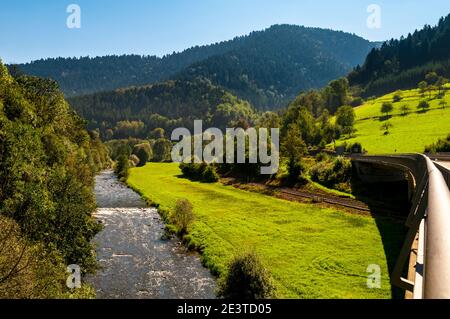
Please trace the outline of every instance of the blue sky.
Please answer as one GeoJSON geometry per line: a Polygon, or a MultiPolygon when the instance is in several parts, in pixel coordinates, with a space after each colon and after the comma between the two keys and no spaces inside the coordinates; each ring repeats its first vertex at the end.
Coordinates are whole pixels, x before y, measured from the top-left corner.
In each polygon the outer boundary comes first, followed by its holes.
{"type": "Polygon", "coordinates": [[[262,30],[274,24],[285,23],[330,28],[354,33],[371,40],[384,40],[403,35],[426,24],[436,24],[439,18],[450,13],[450,0],[273,0],[68,0],[0,0],[0,57],[5,62],[24,62],[40,58],[62,56],[92,56],[127,53],[162,55],[190,47],[230,39],[238,35],[243,35],[255,30],[262,30]],[[66,11],[67,6],[73,3],[81,7],[81,29],[67,29],[66,20],[69,15],[66,11]],[[381,29],[368,29],[366,21],[368,17],[367,8],[371,3],[381,6],[381,29]]]}

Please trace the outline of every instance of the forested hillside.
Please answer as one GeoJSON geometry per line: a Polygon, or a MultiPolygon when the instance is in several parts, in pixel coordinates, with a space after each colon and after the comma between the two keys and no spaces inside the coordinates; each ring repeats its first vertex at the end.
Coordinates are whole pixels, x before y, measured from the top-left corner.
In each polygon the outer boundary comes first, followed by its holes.
{"type": "Polygon", "coordinates": [[[124,89],[73,98],[69,99],[70,104],[76,109],[80,116],[88,119],[90,129],[99,129],[103,138],[107,140],[114,138],[128,138],[129,136],[147,138],[154,129],[161,128],[169,132],[178,127],[192,128],[195,119],[204,120],[204,126],[224,128],[228,125],[235,125],[239,122],[247,123],[252,121],[254,114],[254,110],[248,102],[239,99],[221,88],[213,85],[207,80],[198,79],[193,81],[169,81],[148,86],[124,89]]]}
{"type": "Polygon", "coordinates": [[[239,97],[251,101],[257,108],[268,109],[278,107],[286,103],[302,90],[321,87],[331,80],[346,74],[357,64],[362,63],[367,54],[376,44],[351,34],[329,30],[288,25],[277,25],[262,31],[256,32],[227,41],[206,46],[196,47],[160,58],[152,56],[117,56],[71,59],[60,58],[35,61],[31,63],[10,67],[19,72],[53,79],[57,81],[67,96],[74,96],[132,86],[146,85],[168,79],[178,79],[191,80],[198,77],[204,77],[232,92],[239,97]]]}
{"type": "Polygon", "coordinates": [[[120,56],[113,55],[101,57],[61,58],[55,58],[43,59],[20,65],[11,65],[9,69],[23,73],[53,79],[58,82],[66,96],[75,96],[133,86],[146,85],[166,79],[193,63],[200,61],[216,54],[222,54],[233,48],[233,41],[213,45],[191,48],[179,53],[174,53],[161,58],[154,56],[124,55],[120,56]]]}
{"type": "Polygon", "coordinates": [[[214,56],[190,66],[179,75],[184,78],[191,78],[201,76],[208,78],[215,84],[224,87],[241,98],[248,100],[259,109],[273,109],[286,104],[301,91],[323,87],[330,81],[344,75],[354,66],[362,61],[374,44],[356,36],[345,33],[315,28],[310,28],[288,25],[276,25],[262,32],[255,32],[246,38],[241,40],[241,46],[237,49],[222,55],[214,56]]]}
{"type": "MultiPolygon", "coordinates": [[[[64,284],[67,278],[66,267],[71,264],[79,265],[83,273],[93,271],[96,267],[96,261],[90,241],[101,228],[91,215],[96,206],[93,194],[93,175],[107,163],[107,151],[95,133],[89,134],[85,129],[85,122],[70,109],[58,87],[54,81],[25,76],[14,79],[9,75],[5,66],[0,63],[0,280],[0,298],[51,298],[74,297],[64,284]]],[[[76,291],[77,296],[88,297],[93,296],[92,291],[86,288],[76,291]]]]}
{"type": "Polygon", "coordinates": [[[421,30],[417,30],[412,34],[397,40],[392,40],[383,44],[381,48],[372,50],[367,57],[365,63],[361,66],[356,68],[349,76],[349,81],[352,86],[359,86],[362,90],[363,96],[379,95],[393,91],[397,89],[408,89],[415,88],[419,82],[423,80],[426,74],[432,71],[446,77],[450,77],[450,14],[446,18],[441,18],[438,24],[434,27],[427,25],[421,30]]]}

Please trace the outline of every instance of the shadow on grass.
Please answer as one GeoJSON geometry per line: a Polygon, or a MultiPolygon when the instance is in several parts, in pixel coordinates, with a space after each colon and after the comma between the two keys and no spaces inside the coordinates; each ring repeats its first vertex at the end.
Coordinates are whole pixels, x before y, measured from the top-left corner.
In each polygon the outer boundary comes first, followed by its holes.
{"type": "MultiPolygon", "coordinates": [[[[358,180],[353,180],[352,185],[353,193],[357,199],[367,204],[370,209],[372,217],[374,218],[380,233],[385,253],[390,277],[393,271],[399,255],[407,232],[405,221],[410,209],[410,204],[408,200],[408,187],[407,182],[379,183],[370,184],[364,183],[358,180]]],[[[404,299],[404,291],[398,287],[391,286],[391,292],[394,299],[404,299]]]]}
{"type": "Polygon", "coordinates": [[[385,115],[378,117],[378,119],[380,122],[384,122],[389,120],[394,116],[392,115],[385,115]]]}

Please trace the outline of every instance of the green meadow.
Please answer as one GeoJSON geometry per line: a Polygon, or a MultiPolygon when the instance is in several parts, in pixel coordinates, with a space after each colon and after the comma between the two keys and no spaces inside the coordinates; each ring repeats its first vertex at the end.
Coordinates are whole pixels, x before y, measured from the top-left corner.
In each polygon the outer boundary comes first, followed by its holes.
{"type": "Polygon", "coordinates": [[[159,204],[161,208],[172,209],[178,199],[188,199],[193,203],[196,219],[190,231],[189,239],[202,253],[202,262],[215,273],[221,274],[226,270],[226,266],[234,254],[251,249],[257,252],[275,280],[279,298],[392,298],[388,267],[394,262],[402,241],[402,224],[383,219],[376,219],[369,216],[356,215],[334,209],[324,208],[310,204],[302,204],[283,200],[257,193],[249,192],[220,184],[208,184],[190,181],[181,177],[177,164],[148,163],[145,167],[131,169],[128,184],[148,200],[159,204]],[[372,264],[379,265],[381,269],[381,289],[368,289],[367,284],[368,274],[367,269],[372,264]]]}
{"type": "Polygon", "coordinates": [[[370,101],[355,109],[357,119],[355,127],[357,131],[355,135],[351,139],[343,138],[337,142],[341,145],[344,141],[350,144],[357,142],[361,143],[366,150],[372,154],[420,152],[424,151],[425,146],[432,144],[441,138],[445,138],[450,132],[450,93],[447,89],[444,99],[448,105],[445,109],[439,104],[441,100],[436,98],[437,92],[432,90],[431,95],[427,92],[423,98],[421,94],[418,90],[409,90],[405,91],[401,91],[402,100],[393,104],[394,109],[389,119],[383,118],[381,111],[381,107],[384,102],[393,102],[394,93],[389,94],[374,100],[370,101]],[[425,112],[420,112],[417,107],[421,100],[427,100],[431,107],[425,112]],[[384,135],[384,131],[381,127],[387,121],[392,124],[388,135],[384,135]],[[405,116],[401,109],[405,104],[410,109],[405,116]]]}

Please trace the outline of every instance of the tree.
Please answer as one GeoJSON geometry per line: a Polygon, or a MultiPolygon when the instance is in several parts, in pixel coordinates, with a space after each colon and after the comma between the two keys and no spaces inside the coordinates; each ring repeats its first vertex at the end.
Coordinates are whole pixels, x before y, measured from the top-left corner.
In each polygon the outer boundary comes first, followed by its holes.
{"type": "Polygon", "coordinates": [[[4,66],[0,63],[0,214],[0,276],[0,295],[4,295],[4,288],[9,297],[33,298],[42,295],[55,298],[62,297],[66,291],[65,280],[65,265],[78,264],[85,274],[96,268],[96,259],[91,241],[101,228],[92,215],[96,208],[95,199],[92,192],[95,174],[106,165],[107,151],[99,139],[97,130],[90,133],[85,129],[87,123],[73,111],[58,88],[56,82],[23,75],[15,79],[10,76],[4,66]],[[23,282],[30,288],[36,287],[37,296],[27,289],[20,291],[23,282]]]}
{"type": "Polygon", "coordinates": [[[128,178],[129,174],[130,165],[128,157],[126,154],[121,154],[123,155],[120,155],[117,161],[115,171],[116,174],[120,180],[124,181],[128,178]]]}
{"type": "Polygon", "coordinates": [[[428,88],[428,83],[425,81],[421,81],[418,85],[418,87],[422,96],[423,98],[428,88]]]}
{"type": "Polygon", "coordinates": [[[269,128],[267,129],[274,128],[280,128],[281,126],[281,119],[279,115],[273,112],[266,112],[262,114],[257,123],[258,124],[257,126],[261,128],[269,128]]]}
{"type": "Polygon", "coordinates": [[[350,106],[342,106],[337,110],[336,115],[336,123],[342,127],[344,131],[349,132],[353,132],[354,125],[356,117],[356,115],[354,109],[350,106]]]}
{"type": "Polygon", "coordinates": [[[410,110],[410,108],[407,104],[403,104],[405,105],[402,105],[400,109],[402,113],[403,116],[407,115],[410,110]]]}
{"type": "Polygon", "coordinates": [[[385,114],[386,117],[389,117],[389,115],[393,110],[393,104],[389,102],[385,102],[382,104],[381,111],[384,115],[385,114]]]}
{"type": "Polygon", "coordinates": [[[438,90],[438,95],[441,96],[443,95],[443,91],[445,86],[449,81],[447,78],[440,76],[437,81],[436,83],[436,87],[437,85],[439,92],[438,90]]]}
{"type": "Polygon", "coordinates": [[[156,141],[153,147],[153,160],[157,162],[162,162],[170,160],[170,152],[171,154],[172,143],[168,140],[164,138],[161,138],[156,141]]]}
{"type": "Polygon", "coordinates": [[[437,73],[435,72],[430,72],[426,74],[425,79],[431,86],[436,84],[439,79],[439,77],[437,73]]]}
{"type": "Polygon", "coordinates": [[[152,131],[150,134],[150,138],[157,140],[157,139],[164,138],[165,136],[165,130],[162,128],[157,128],[153,130],[152,131]]]}
{"type": "Polygon", "coordinates": [[[299,177],[303,170],[303,166],[301,160],[306,151],[306,145],[301,137],[301,133],[299,129],[295,124],[291,124],[288,128],[287,133],[282,143],[281,148],[282,156],[288,160],[288,166],[289,180],[293,182],[297,181],[299,177]]]}
{"type": "Polygon", "coordinates": [[[393,124],[389,122],[386,122],[382,124],[381,128],[384,132],[384,135],[388,135],[390,132],[389,130],[393,127],[393,124]]]}
{"type": "Polygon", "coordinates": [[[135,155],[139,158],[139,162],[138,166],[145,166],[147,162],[148,162],[152,159],[153,155],[152,149],[149,143],[141,143],[143,144],[138,144],[134,146],[133,151],[133,155],[135,155]]]}
{"type": "Polygon", "coordinates": [[[423,100],[421,101],[420,101],[418,105],[418,109],[422,111],[422,112],[426,112],[426,110],[430,108],[430,104],[427,101],[423,100]]]}
{"type": "Polygon", "coordinates": [[[286,135],[290,125],[292,124],[297,126],[301,133],[301,137],[306,144],[314,144],[315,140],[317,134],[318,128],[315,122],[315,119],[311,112],[304,106],[299,106],[291,105],[288,109],[283,118],[282,125],[282,135],[286,135]]]}
{"type": "Polygon", "coordinates": [[[442,99],[439,103],[440,107],[443,109],[447,108],[448,104],[446,100],[442,99]]]}
{"type": "Polygon", "coordinates": [[[345,105],[348,101],[348,97],[349,83],[347,78],[340,78],[342,79],[335,80],[329,83],[329,84],[325,89],[323,93],[326,102],[326,106],[332,113],[341,106],[345,105]]]}
{"type": "Polygon", "coordinates": [[[336,122],[343,127],[353,127],[356,117],[354,110],[351,106],[342,106],[337,110],[336,115],[336,122]]]}

